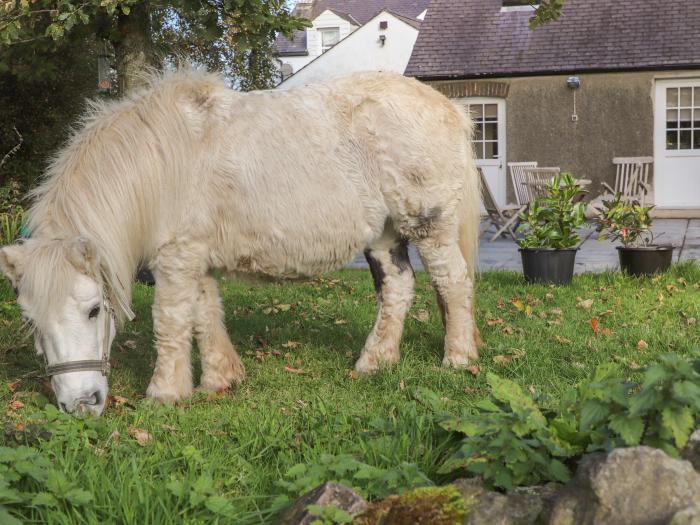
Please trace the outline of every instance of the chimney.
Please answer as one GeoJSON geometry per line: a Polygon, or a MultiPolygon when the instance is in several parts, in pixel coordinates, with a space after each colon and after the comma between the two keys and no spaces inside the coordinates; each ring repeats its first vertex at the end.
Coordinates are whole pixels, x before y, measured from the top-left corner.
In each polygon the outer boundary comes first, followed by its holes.
{"type": "Polygon", "coordinates": [[[313,10],[314,0],[298,0],[293,11],[294,15],[302,18],[311,19],[313,10]]]}

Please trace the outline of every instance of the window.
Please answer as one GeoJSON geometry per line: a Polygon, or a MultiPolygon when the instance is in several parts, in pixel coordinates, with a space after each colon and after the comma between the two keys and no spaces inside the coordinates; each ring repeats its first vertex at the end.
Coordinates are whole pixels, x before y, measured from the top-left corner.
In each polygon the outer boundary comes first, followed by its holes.
{"type": "Polygon", "coordinates": [[[666,89],[666,150],[700,150],[700,87],[675,87],[666,89]]]}
{"type": "Polygon", "coordinates": [[[318,29],[321,34],[322,52],[324,53],[340,41],[340,33],[339,28],[328,28],[318,29]]]}
{"type": "Polygon", "coordinates": [[[474,124],[474,138],[473,142],[476,154],[478,159],[495,159],[499,157],[498,144],[498,104],[477,104],[469,104],[467,107],[471,114],[474,124]]]}
{"type": "Polygon", "coordinates": [[[502,0],[501,12],[516,11],[530,11],[536,9],[539,5],[539,1],[535,0],[502,0]]]}

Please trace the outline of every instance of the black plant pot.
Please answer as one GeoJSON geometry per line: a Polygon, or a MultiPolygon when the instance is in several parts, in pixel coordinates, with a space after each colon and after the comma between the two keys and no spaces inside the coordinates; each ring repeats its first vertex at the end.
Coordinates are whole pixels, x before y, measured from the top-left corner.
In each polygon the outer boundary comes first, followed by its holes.
{"type": "Polygon", "coordinates": [[[570,283],[572,279],[576,254],[579,248],[561,249],[531,248],[520,248],[524,275],[526,280],[531,283],[535,282],[560,285],[570,283]]]}
{"type": "Polygon", "coordinates": [[[674,247],[670,245],[657,245],[659,246],[637,247],[617,247],[622,271],[634,276],[643,276],[666,271],[671,265],[674,247]]]}

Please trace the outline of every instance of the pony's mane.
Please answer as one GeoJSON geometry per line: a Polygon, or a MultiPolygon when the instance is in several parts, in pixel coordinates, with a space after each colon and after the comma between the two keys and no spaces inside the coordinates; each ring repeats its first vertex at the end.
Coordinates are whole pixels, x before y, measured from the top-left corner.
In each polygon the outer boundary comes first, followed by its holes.
{"type": "MultiPolygon", "coordinates": [[[[119,101],[89,101],[87,109],[65,145],[51,160],[40,185],[30,193],[32,204],[28,212],[28,226],[31,238],[64,239],[82,235],[94,243],[103,266],[102,271],[109,297],[120,319],[130,312],[131,285],[136,267],[143,258],[151,211],[153,181],[162,176],[172,151],[164,151],[159,138],[168,133],[183,133],[183,111],[178,112],[178,107],[193,100],[201,105],[207,94],[222,87],[220,76],[189,68],[173,72],[151,73],[141,88],[119,101]]],[[[27,281],[41,297],[65,297],[54,293],[65,292],[61,277],[64,266],[55,246],[49,242],[45,250],[35,253],[47,258],[37,268],[43,267],[44,275],[27,276],[27,281]]]]}

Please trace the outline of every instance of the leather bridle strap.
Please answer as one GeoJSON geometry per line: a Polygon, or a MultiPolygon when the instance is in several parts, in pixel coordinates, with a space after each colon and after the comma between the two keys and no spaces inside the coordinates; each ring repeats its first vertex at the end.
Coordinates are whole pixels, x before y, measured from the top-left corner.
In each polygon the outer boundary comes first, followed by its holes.
{"type": "Polygon", "coordinates": [[[46,375],[50,377],[62,374],[81,371],[96,371],[100,372],[105,376],[109,375],[111,366],[109,361],[110,349],[110,321],[115,319],[114,311],[107,301],[103,299],[104,317],[104,328],[103,339],[102,358],[98,360],[79,360],[60,363],[53,365],[46,365],[45,370],[46,375]]]}

